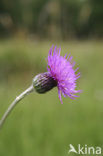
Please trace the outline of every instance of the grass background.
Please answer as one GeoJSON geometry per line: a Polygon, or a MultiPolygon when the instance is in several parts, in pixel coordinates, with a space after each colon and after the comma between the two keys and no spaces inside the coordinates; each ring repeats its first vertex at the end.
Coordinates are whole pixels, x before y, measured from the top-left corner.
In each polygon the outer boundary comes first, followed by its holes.
{"type": "MultiPolygon", "coordinates": [[[[75,100],[72,100],[68,98],[63,98],[63,104],[62,106],[58,98],[57,88],[56,88],[45,94],[40,95],[36,93],[33,93],[20,102],[10,115],[4,125],[0,133],[0,156],[40,156],[68,156],[69,144],[73,144],[76,149],[78,144],[96,147],[97,146],[103,147],[103,41],[69,41],[67,42],[54,42],[57,46],[61,46],[62,51],[61,54],[63,55],[66,53],[71,54],[79,67],[80,67],[81,77],[78,83],[78,89],[82,89],[84,91],[80,95],[80,97],[75,100]]],[[[46,71],[46,58],[48,54],[48,51],[51,46],[53,42],[44,41],[46,42],[26,40],[12,40],[8,40],[0,41],[0,119],[3,114],[13,99],[30,85],[34,76],[38,73],[46,71]]],[[[73,156],[72,152],[70,155],[73,156]]]]}

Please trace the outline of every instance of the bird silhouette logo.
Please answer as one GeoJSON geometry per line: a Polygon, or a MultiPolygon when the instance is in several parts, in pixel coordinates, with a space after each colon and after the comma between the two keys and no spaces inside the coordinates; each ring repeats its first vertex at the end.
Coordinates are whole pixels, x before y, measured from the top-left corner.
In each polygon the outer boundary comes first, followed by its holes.
{"type": "Polygon", "coordinates": [[[72,144],[69,145],[70,148],[68,152],[68,154],[72,152],[77,153],[78,153],[72,144]]]}

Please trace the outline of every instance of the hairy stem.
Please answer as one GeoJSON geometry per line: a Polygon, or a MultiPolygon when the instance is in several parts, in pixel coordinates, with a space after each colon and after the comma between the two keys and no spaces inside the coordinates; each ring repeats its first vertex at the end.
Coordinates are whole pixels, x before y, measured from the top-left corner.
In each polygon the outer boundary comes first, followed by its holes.
{"type": "Polygon", "coordinates": [[[6,111],[0,121],[0,130],[2,126],[10,113],[19,101],[20,101],[27,95],[32,92],[33,92],[34,88],[32,84],[30,87],[23,92],[18,96],[16,98],[11,104],[6,111]]]}

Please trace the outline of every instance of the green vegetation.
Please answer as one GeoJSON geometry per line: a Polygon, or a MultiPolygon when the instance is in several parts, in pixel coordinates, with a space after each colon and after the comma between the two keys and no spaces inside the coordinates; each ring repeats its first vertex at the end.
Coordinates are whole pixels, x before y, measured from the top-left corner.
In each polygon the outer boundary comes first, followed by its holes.
{"type": "MultiPolygon", "coordinates": [[[[79,143],[83,146],[86,144],[89,146],[98,146],[102,147],[103,143],[103,43],[96,41],[82,42],[76,41],[69,42],[55,43],[62,48],[62,55],[67,52],[68,54],[71,53],[80,68],[81,78],[78,83],[78,87],[84,91],[80,95],[80,97],[75,100],[67,99],[63,98],[63,105],[61,105],[58,97],[57,88],[45,94],[40,95],[36,93],[33,93],[21,101],[15,109],[8,118],[0,132],[0,156],[55,156],[68,156],[69,144],[73,144],[76,148],[79,143]]],[[[36,74],[41,72],[46,71],[46,62],[45,58],[47,57],[49,48],[50,48],[51,44],[50,42],[44,42],[17,40],[10,40],[6,41],[0,41],[0,118],[14,98],[31,84],[32,79],[36,74]]]]}
{"type": "Polygon", "coordinates": [[[10,3],[6,0],[0,0],[0,37],[15,36],[15,35],[28,36],[37,37],[41,39],[42,38],[55,38],[59,39],[84,38],[103,38],[103,0],[91,0],[27,0],[26,2],[23,0],[10,0],[10,3]]]}

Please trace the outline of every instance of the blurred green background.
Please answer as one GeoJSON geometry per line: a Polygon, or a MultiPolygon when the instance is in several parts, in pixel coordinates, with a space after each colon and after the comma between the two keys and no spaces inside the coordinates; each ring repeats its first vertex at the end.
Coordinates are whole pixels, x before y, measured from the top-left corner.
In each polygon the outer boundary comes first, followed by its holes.
{"type": "MultiPolygon", "coordinates": [[[[0,156],[35,156],[68,156],[69,144],[72,144],[77,149],[78,144],[84,145],[96,147],[99,146],[102,148],[102,156],[103,154],[103,81],[103,7],[103,1],[91,0],[48,0],[1,0],[0,3],[0,118],[13,100],[13,99],[28,87],[32,82],[33,77],[37,74],[46,71],[47,65],[47,59],[48,52],[53,43],[62,49],[61,54],[70,53],[80,68],[81,76],[77,83],[78,89],[84,90],[76,100],[72,100],[68,98],[63,98],[63,105],[61,105],[58,96],[57,87],[45,94],[41,94],[33,93],[22,100],[9,116],[2,129],[0,132],[0,156]]],[[[73,156],[71,152],[70,156],[73,156]]]]}

